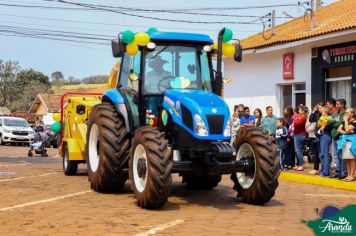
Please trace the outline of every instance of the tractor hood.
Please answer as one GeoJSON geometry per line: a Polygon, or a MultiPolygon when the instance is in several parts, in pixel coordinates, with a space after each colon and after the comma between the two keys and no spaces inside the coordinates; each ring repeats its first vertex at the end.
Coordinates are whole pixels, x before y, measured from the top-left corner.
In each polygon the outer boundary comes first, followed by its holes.
{"type": "Polygon", "coordinates": [[[194,116],[199,115],[209,130],[209,137],[202,137],[212,139],[219,138],[223,135],[229,116],[229,108],[223,99],[213,93],[200,90],[166,90],[164,98],[164,107],[174,118],[175,122],[179,122],[181,126],[190,131],[195,135],[195,121],[194,116]]]}

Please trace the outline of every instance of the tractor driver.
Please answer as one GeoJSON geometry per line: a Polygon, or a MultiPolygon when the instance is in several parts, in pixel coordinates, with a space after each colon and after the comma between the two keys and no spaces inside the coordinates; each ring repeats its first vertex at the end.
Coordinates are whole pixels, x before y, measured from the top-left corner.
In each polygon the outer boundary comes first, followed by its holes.
{"type": "Polygon", "coordinates": [[[164,88],[168,88],[169,87],[168,83],[170,83],[168,79],[163,80],[163,79],[168,77],[168,78],[172,76],[170,72],[167,71],[163,69],[164,64],[168,63],[168,61],[162,59],[161,56],[157,55],[156,56],[152,58],[148,65],[153,70],[145,74],[145,91],[151,93],[160,93],[164,92],[159,90],[164,90],[164,88]]]}

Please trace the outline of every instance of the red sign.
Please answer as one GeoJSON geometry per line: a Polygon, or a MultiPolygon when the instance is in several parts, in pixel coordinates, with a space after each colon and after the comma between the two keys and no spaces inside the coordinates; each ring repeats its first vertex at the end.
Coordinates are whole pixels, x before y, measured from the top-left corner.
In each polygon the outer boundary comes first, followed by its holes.
{"type": "Polygon", "coordinates": [[[294,53],[283,54],[283,79],[287,80],[291,80],[294,79],[294,53]]]}

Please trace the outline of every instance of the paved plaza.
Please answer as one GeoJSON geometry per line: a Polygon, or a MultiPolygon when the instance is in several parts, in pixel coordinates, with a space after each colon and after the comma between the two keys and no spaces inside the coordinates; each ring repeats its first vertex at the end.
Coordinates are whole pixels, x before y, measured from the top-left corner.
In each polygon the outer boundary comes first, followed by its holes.
{"type": "Polygon", "coordinates": [[[44,158],[40,157],[26,158],[28,147],[0,146],[0,235],[313,235],[312,231],[301,221],[317,219],[316,208],[321,208],[329,204],[343,207],[356,201],[356,196],[355,192],[285,181],[281,181],[274,198],[264,206],[247,205],[236,200],[236,192],[232,190],[232,182],[227,175],[216,188],[210,191],[195,191],[187,190],[181,182],[181,178],[175,174],[171,194],[165,207],[160,210],[144,210],[136,206],[133,193],[127,185],[123,193],[117,194],[102,194],[91,191],[86,173],[86,166],[81,164],[79,176],[64,176],[62,172],[62,164],[61,159],[57,157],[57,149],[49,149],[50,158],[44,158]]]}

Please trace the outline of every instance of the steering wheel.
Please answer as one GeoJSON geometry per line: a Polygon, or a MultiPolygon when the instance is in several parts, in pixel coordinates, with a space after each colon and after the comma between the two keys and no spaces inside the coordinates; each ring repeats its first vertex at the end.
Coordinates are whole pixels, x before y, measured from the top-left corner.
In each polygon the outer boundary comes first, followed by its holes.
{"type": "Polygon", "coordinates": [[[171,79],[174,79],[175,77],[170,75],[168,76],[166,76],[161,79],[157,85],[157,88],[159,92],[163,93],[166,89],[171,88],[170,83],[171,79]]]}

